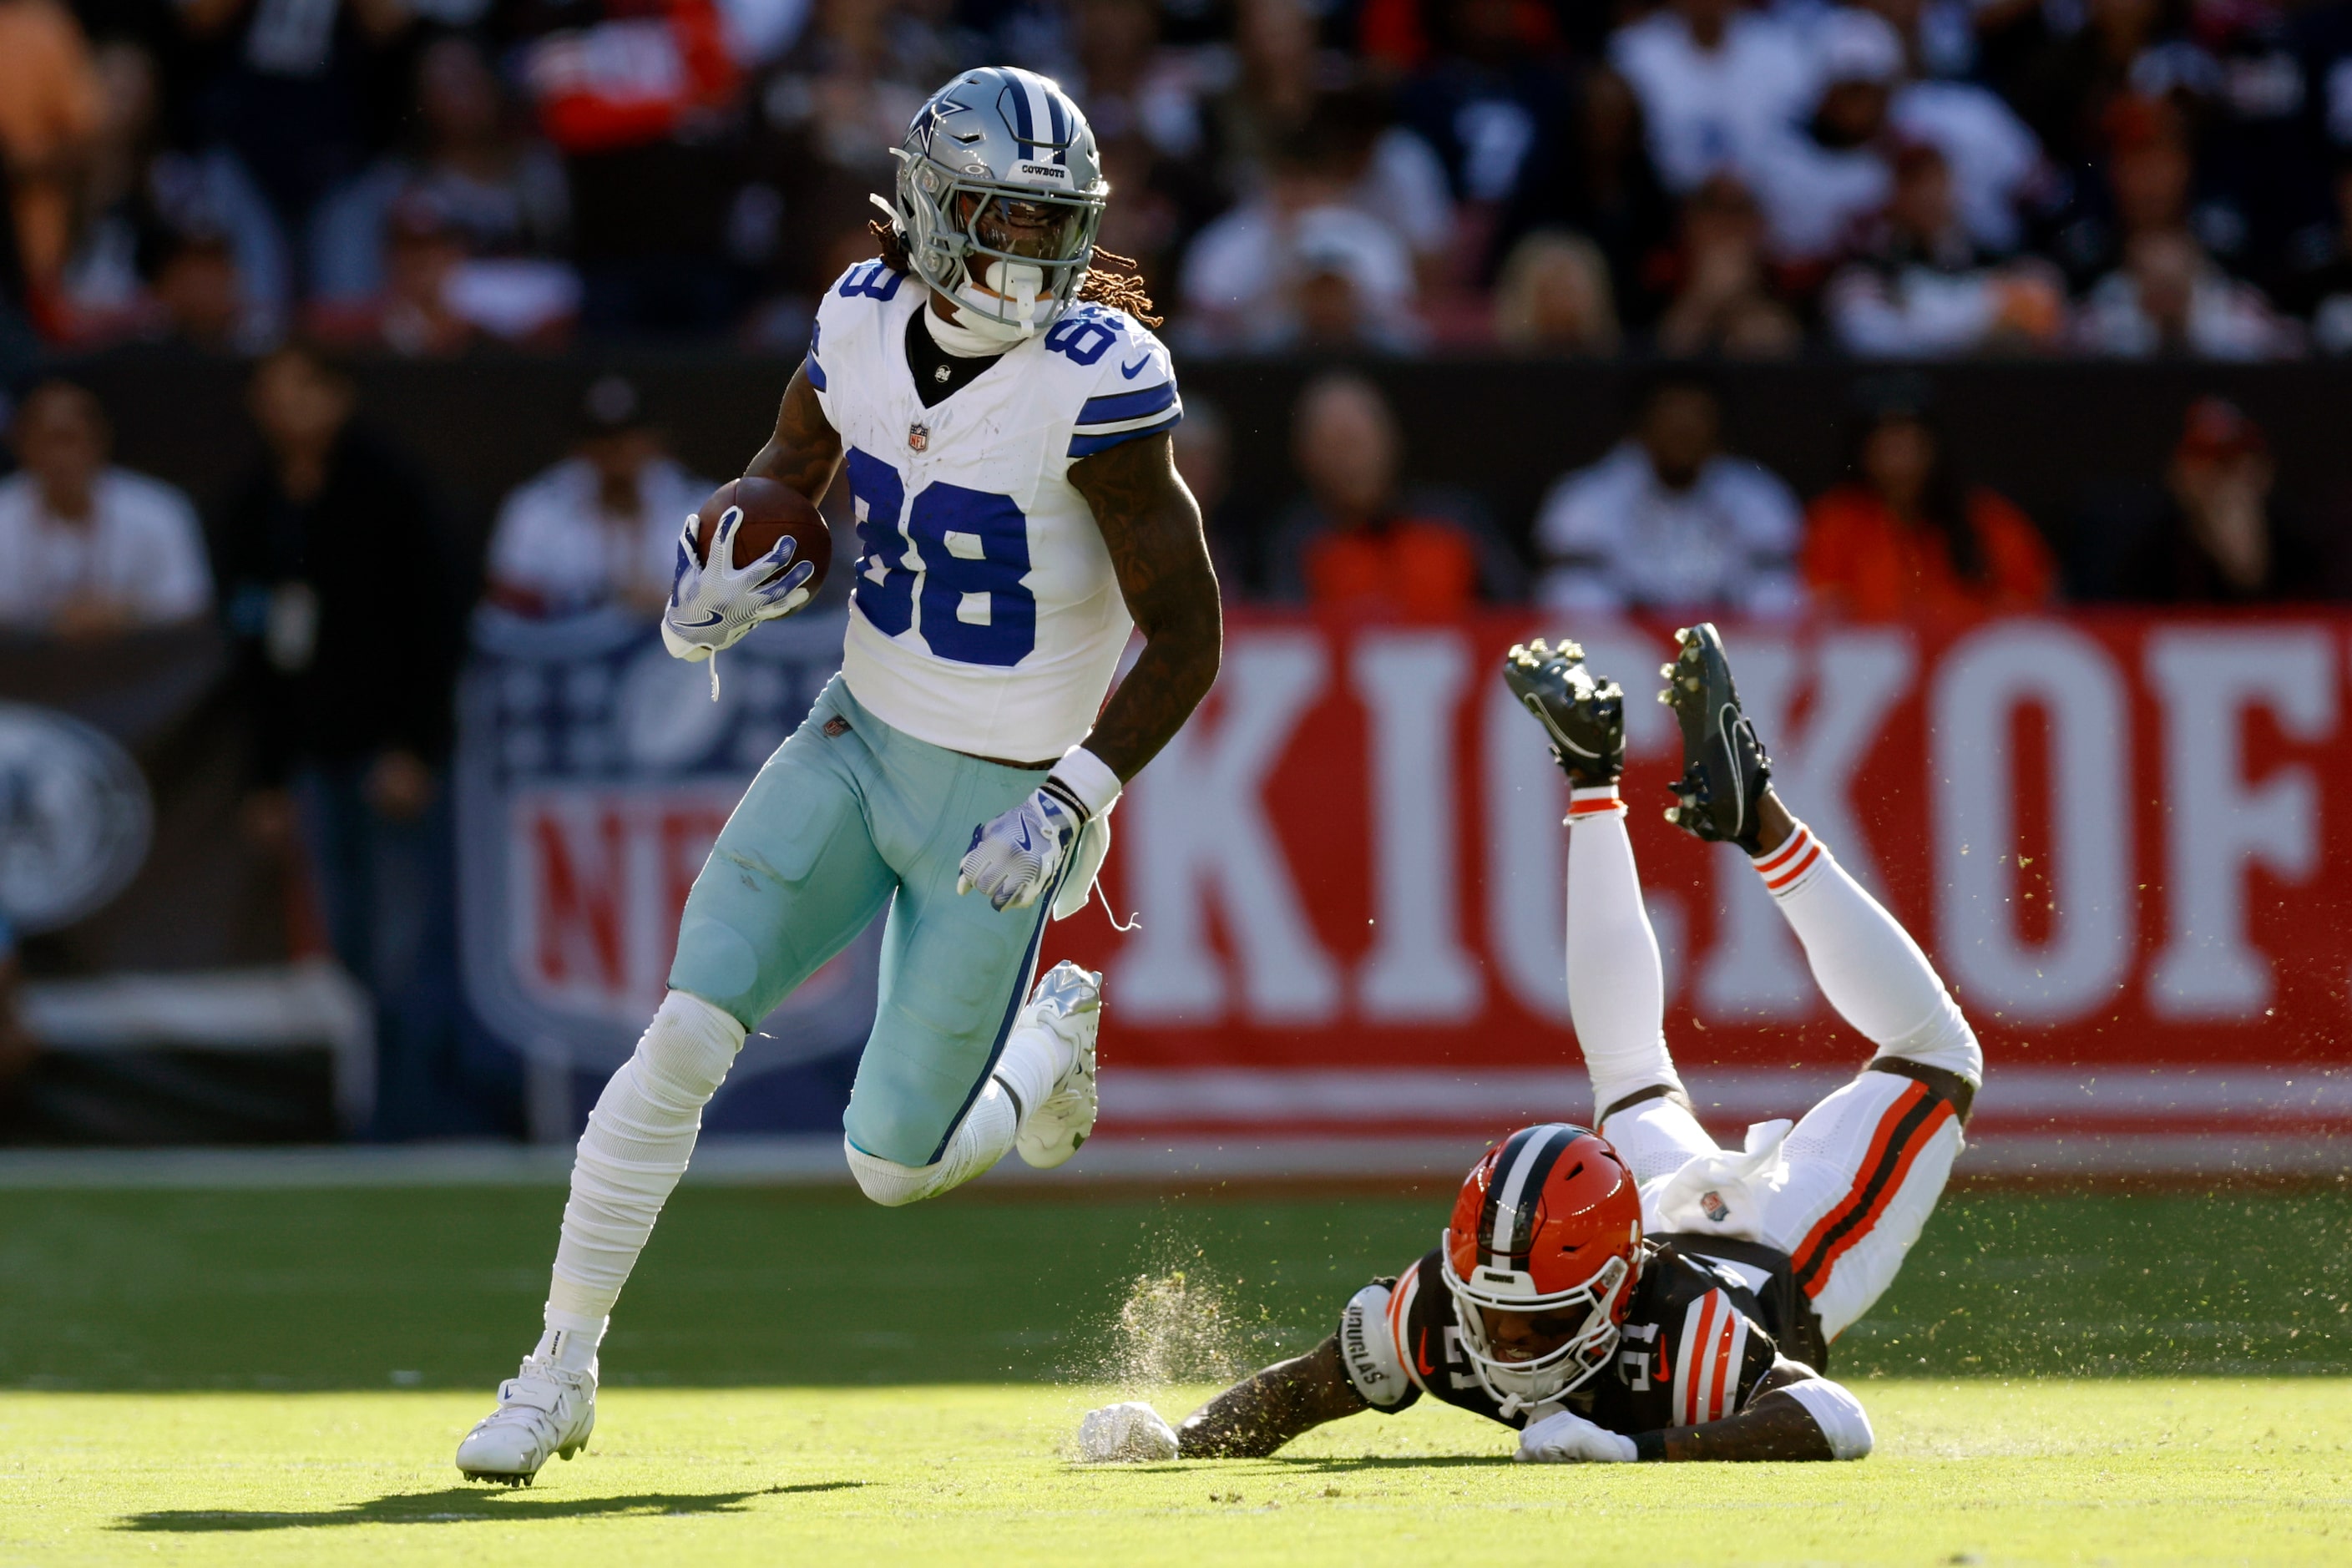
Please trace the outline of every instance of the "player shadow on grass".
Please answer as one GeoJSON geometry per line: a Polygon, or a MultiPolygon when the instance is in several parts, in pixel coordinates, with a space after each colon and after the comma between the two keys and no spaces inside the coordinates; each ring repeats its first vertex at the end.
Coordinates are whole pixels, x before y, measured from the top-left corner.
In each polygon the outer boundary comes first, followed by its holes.
{"type": "Polygon", "coordinates": [[[1109,1470],[1139,1475],[1199,1474],[1202,1463],[1263,1464],[1306,1474],[1333,1474],[1385,1469],[1489,1467],[1512,1463],[1510,1452],[1491,1455],[1322,1457],[1274,1455],[1245,1460],[1220,1461],[1175,1461],[1161,1463],[1132,1463],[1107,1466],[1074,1460],[1068,1463],[1069,1469],[1099,1472],[1109,1470]]]}
{"type": "Polygon", "coordinates": [[[205,1510],[165,1510],[125,1516],[114,1528],[131,1532],[251,1531],[369,1524],[435,1524],[628,1515],[689,1515],[742,1512],[747,1500],[769,1495],[816,1493],[856,1489],[870,1484],[861,1480],[835,1480],[703,1494],[657,1493],[594,1498],[565,1498],[464,1487],[426,1493],[401,1493],[321,1511],[205,1510]]]}

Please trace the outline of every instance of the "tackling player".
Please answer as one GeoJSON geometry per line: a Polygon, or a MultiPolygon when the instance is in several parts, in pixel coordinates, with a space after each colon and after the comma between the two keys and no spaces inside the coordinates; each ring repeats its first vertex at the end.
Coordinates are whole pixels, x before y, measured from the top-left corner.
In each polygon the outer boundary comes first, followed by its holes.
{"type": "Polygon", "coordinates": [[[1889,1285],[1945,1184],[1982,1070],[1979,1043],[1923,952],[1769,790],[1769,761],[1741,710],[1719,636],[1707,624],[1683,633],[1664,697],[1680,719],[1686,766],[1667,816],[1701,838],[1739,844],[1800,940],[1822,994],[1876,1047],[1864,1070],[1797,1121],[1751,1126],[1741,1152],[1720,1150],[1700,1127],[1663,1041],[1663,971],[1641,895],[1617,787],[1623,755],[1622,689],[1592,679],[1576,646],[1514,647],[1504,671],[1511,690],[1545,725],[1570,784],[1566,973],[1572,1019],[1593,1083],[1599,1133],[1559,1121],[1519,1130],[1485,1157],[1465,1183],[1440,1245],[1399,1279],[1374,1281],[1348,1302],[1337,1331],[1310,1352],[1237,1384],[1173,1429],[1140,1402],[1090,1412],[1081,1426],[1081,1450],[1088,1459],[1263,1457],[1316,1426],[1367,1409],[1398,1412],[1425,1394],[1520,1428],[1520,1460],[1852,1459],[1868,1454],[1874,1438],[1860,1403],[1823,1373],[1829,1346],[1889,1285]]]}
{"type": "MultiPolygon", "coordinates": [[[[783,395],[773,435],[746,469],[818,500],[845,466],[860,544],[842,670],[751,784],[724,827],[686,903],[667,999],[598,1103],[580,1142],[540,1342],[457,1453],[467,1479],[520,1483],[584,1445],[593,1426],[598,1345],[617,1296],[693,1149],[700,1119],[748,1031],[889,905],[877,1014],[844,1119],[847,1163],[868,1197],[896,1206],[940,1194],[986,1171],[1014,1146],[1035,1167],[1066,1162],[1094,1126],[1098,977],[1064,963],[1023,1004],[1047,913],[1084,907],[1120,790],[1177,731],[1210,687],[1221,658],[1220,605],[1196,505],[1172,468],[1170,436],[1182,411],[1169,353],[1135,314],[1150,307],[1131,277],[1089,268],[1108,190],[1087,121],[1055,83],[1024,70],[990,68],[962,74],[922,106],[905,138],[880,258],[848,268],[821,301],[808,354],[783,395]],[[1145,640],[1131,671],[1104,700],[1131,629],[1145,640]]],[[[732,568],[733,521],[722,521],[702,561],[689,520],[662,636],[677,658],[704,660],[809,597],[789,536],[748,569],[732,568]]]]}

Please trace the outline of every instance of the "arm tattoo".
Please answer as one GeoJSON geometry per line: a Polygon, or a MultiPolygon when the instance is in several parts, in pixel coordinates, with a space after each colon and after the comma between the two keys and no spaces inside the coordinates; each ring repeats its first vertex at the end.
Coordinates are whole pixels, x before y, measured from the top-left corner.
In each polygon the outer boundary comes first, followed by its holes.
{"type": "Polygon", "coordinates": [[[1131,780],[1181,727],[1213,684],[1222,655],[1222,622],[1217,586],[1197,505],[1174,468],[1171,437],[1161,434],[1131,440],[1072,464],[1067,476],[1090,506],[1106,542],[1126,604],[1147,647],[1108,701],[1086,745],[1125,780],[1131,780]]]}
{"type": "Polygon", "coordinates": [[[813,388],[808,384],[804,364],[796,370],[781,402],[773,434],[743,471],[746,475],[773,479],[804,495],[813,504],[821,503],[843,459],[843,445],[839,435],[829,423],[813,388]]]}
{"type": "Polygon", "coordinates": [[[1181,1458],[1265,1458],[1311,1428],[1370,1407],[1346,1375],[1335,1334],[1303,1356],[1272,1365],[1236,1384],[1187,1418],[1179,1429],[1181,1458]]]}

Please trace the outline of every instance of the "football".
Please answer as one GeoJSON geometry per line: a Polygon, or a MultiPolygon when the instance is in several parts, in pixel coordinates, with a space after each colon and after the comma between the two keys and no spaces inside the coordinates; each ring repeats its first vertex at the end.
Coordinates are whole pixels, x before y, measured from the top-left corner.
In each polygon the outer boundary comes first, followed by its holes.
{"type": "Polygon", "coordinates": [[[813,562],[815,573],[807,584],[812,596],[821,588],[829,568],[832,546],[829,529],[815,506],[800,493],[774,480],[748,476],[723,484],[698,509],[695,537],[697,549],[706,562],[720,520],[730,506],[740,506],[744,516],[735,533],[732,563],[740,571],[772,549],[781,538],[789,533],[797,541],[793,560],[813,562]]]}

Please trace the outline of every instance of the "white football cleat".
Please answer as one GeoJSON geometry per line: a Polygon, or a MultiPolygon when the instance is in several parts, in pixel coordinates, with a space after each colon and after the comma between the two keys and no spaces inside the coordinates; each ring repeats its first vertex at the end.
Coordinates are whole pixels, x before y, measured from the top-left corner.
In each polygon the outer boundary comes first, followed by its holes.
{"type": "Polygon", "coordinates": [[[527,1487],[552,1455],[568,1460],[585,1447],[595,1425],[596,1370],[576,1371],[537,1357],[526,1357],[517,1376],[499,1385],[498,1409],[476,1425],[458,1446],[456,1462],[466,1479],[527,1487]]]}
{"type": "Polygon", "coordinates": [[[1043,977],[1014,1026],[1045,1028],[1072,1048],[1072,1065],[1056,1082],[1053,1093],[1025,1117],[1015,1139],[1020,1158],[1032,1168],[1053,1169],[1070,1160],[1090,1134],[1097,1118],[1097,1044],[1100,1019],[1101,976],[1065,960],[1043,977]]]}

